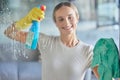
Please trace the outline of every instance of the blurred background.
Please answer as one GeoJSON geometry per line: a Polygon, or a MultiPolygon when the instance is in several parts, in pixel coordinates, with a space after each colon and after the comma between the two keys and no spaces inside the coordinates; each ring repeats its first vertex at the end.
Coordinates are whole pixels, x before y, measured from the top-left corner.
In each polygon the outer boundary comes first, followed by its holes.
{"type": "MultiPolygon", "coordinates": [[[[95,45],[96,41],[101,38],[113,38],[118,48],[119,48],[120,43],[119,41],[120,37],[119,36],[120,34],[119,29],[120,31],[119,25],[120,27],[120,9],[119,0],[0,0],[0,61],[38,61],[39,52],[37,51],[29,50],[25,48],[24,44],[19,43],[8,38],[3,34],[5,29],[14,22],[20,19],[26,15],[32,8],[43,4],[47,6],[45,18],[41,23],[41,32],[42,32],[49,35],[59,35],[59,33],[52,19],[52,15],[53,9],[58,3],[64,1],[68,1],[74,3],[77,7],[79,11],[80,17],[79,23],[78,25],[77,32],[78,38],[89,44],[95,45]]],[[[91,77],[91,71],[88,71],[88,75],[86,75],[87,80],[96,80],[96,77],[95,79],[93,74],[91,77]]],[[[27,29],[26,31],[28,31],[27,29]]]]}

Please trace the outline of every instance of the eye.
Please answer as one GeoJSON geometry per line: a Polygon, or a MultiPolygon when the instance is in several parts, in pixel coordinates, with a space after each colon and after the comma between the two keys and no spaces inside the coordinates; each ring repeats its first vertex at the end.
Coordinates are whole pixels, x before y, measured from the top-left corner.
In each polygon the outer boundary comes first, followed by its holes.
{"type": "Polygon", "coordinates": [[[63,18],[59,18],[58,21],[62,22],[64,19],[63,18]]]}
{"type": "Polygon", "coordinates": [[[70,16],[67,18],[71,20],[71,17],[70,16]]]}
{"type": "Polygon", "coordinates": [[[72,20],[72,16],[69,16],[68,19],[71,20],[72,20]]]}

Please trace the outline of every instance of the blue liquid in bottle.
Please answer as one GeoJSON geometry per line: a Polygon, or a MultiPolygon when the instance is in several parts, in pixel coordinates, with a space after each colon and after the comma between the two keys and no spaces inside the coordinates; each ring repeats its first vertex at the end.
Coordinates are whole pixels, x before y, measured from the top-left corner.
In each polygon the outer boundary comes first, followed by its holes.
{"type": "Polygon", "coordinates": [[[36,21],[32,21],[32,25],[29,31],[26,39],[26,44],[25,42],[26,47],[33,50],[37,48],[37,43],[39,39],[39,35],[40,27],[40,22],[36,21]]]}

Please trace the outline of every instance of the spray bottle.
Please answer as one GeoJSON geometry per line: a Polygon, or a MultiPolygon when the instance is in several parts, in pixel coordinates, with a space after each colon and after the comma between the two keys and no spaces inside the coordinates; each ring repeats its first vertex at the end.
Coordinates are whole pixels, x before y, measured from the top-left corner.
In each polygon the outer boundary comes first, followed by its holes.
{"type": "MultiPolygon", "coordinates": [[[[30,28],[26,38],[26,43],[25,44],[27,48],[34,50],[37,48],[37,43],[39,39],[40,26],[40,22],[36,20],[33,20],[32,22],[32,26],[30,28]]],[[[39,8],[43,11],[45,11],[46,7],[46,6],[43,5],[39,8]]]]}

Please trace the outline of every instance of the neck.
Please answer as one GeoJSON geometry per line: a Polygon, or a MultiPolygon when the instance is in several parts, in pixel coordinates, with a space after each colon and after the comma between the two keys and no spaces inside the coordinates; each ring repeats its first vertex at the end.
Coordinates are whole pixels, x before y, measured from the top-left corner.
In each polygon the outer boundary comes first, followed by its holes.
{"type": "Polygon", "coordinates": [[[73,47],[77,45],[79,41],[78,40],[76,34],[72,34],[68,35],[67,36],[65,35],[61,35],[61,37],[60,37],[62,42],[64,42],[62,43],[69,47],[73,47]]]}

